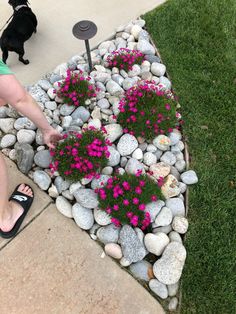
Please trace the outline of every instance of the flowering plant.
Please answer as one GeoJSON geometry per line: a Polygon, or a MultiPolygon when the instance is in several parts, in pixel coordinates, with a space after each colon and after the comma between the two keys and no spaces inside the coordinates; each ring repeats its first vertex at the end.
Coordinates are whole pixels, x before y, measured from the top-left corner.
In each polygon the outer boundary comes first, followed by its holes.
{"type": "Polygon", "coordinates": [[[102,132],[97,130],[91,130],[87,129],[81,133],[72,132],[64,135],[63,140],[58,143],[55,149],[50,152],[53,157],[53,161],[50,165],[51,172],[58,171],[60,175],[64,178],[73,182],[75,182],[83,178],[92,178],[97,175],[99,170],[107,165],[108,158],[110,154],[108,150],[109,141],[104,139],[105,138],[102,132]]]}
{"type": "Polygon", "coordinates": [[[133,65],[136,64],[141,64],[144,60],[144,54],[141,52],[137,50],[132,50],[125,48],[119,48],[121,49],[112,52],[111,55],[109,55],[107,59],[109,68],[116,67],[120,69],[124,69],[126,71],[132,70],[133,65]]]}
{"type": "Polygon", "coordinates": [[[123,127],[125,133],[129,133],[134,135],[143,137],[150,140],[159,134],[165,134],[172,131],[173,127],[178,129],[178,118],[179,114],[175,111],[176,105],[175,100],[162,89],[153,83],[148,81],[144,81],[126,91],[124,99],[123,97],[119,104],[119,108],[120,112],[118,116],[118,121],[123,127]]]}
{"type": "Polygon", "coordinates": [[[78,70],[76,73],[70,70],[67,70],[67,75],[63,83],[58,83],[59,89],[55,92],[59,98],[60,97],[66,103],[70,105],[73,105],[78,106],[84,103],[88,98],[95,97],[96,95],[96,91],[93,85],[88,82],[92,79],[90,77],[86,77],[84,76],[82,71],[78,70]]]}
{"type": "Polygon", "coordinates": [[[117,226],[125,224],[129,224],[135,227],[138,226],[143,230],[147,228],[151,222],[149,213],[145,211],[146,204],[163,198],[160,188],[163,183],[162,177],[157,183],[147,176],[143,175],[138,171],[136,175],[127,174],[121,175],[117,175],[108,179],[106,186],[95,190],[98,195],[99,201],[99,208],[106,211],[112,218],[112,222],[117,226]]]}

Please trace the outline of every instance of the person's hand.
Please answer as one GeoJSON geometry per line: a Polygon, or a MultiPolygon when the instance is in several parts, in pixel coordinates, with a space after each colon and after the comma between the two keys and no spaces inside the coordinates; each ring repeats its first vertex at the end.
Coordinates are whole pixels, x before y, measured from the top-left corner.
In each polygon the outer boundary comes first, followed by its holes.
{"type": "Polygon", "coordinates": [[[52,127],[51,127],[47,129],[41,129],[42,134],[43,136],[43,140],[44,142],[49,148],[54,149],[55,147],[55,143],[62,139],[62,135],[56,130],[52,127]]]}

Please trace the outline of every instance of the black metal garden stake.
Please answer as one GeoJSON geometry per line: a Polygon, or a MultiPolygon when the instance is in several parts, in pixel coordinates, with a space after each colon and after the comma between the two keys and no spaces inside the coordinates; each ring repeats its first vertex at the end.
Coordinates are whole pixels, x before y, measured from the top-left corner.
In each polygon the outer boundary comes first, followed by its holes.
{"type": "Polygon", "coordinates": [[[87,20],[83,20],[75,24],[72,31],[74,36],[79,39],[84,40],[85,40],[85,45],[88,59],[89,67],[90,72],[91,72],[93,67],[92,64],[90,49],[89,43],[89,39],[93,38],[96,35],[97,31],[97,26],[92,22],[87,20]]]}

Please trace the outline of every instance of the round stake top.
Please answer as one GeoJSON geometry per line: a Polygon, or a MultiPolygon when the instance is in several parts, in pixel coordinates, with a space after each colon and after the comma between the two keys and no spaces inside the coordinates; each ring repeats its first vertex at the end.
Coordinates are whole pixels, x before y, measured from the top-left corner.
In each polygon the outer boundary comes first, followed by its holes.
{"type": "Polygon", "coordinates": [[[97,26],[93,22],[86,20],[82,20],[74,25],[72,31],[74,36],[79,39],[83,40],[87,40],[92,38],[93,37],[94,37],[97,32],[97,26]]]}

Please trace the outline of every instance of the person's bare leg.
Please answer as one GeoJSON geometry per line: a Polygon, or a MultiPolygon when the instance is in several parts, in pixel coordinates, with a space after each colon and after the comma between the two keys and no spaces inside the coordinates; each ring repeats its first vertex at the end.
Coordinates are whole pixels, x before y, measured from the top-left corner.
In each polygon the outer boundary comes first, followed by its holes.
{"type": "MultiPolygon", "coordinates": [[[[8,202],[9,196],[8,188],[9,184],[7,169],[4,159],[2,154],[0,152],[0,228],[3,232],[7,232],[11,230],[20,216],[21,216],[23,212],[23,208],[17,203],[13,201],[8,202]]],[[[27,186],[23,184],[21,184],[18,189],[19,192],[26,194],[24,195],[32,196],[33,194],[32,190],[27,186]]]]}

